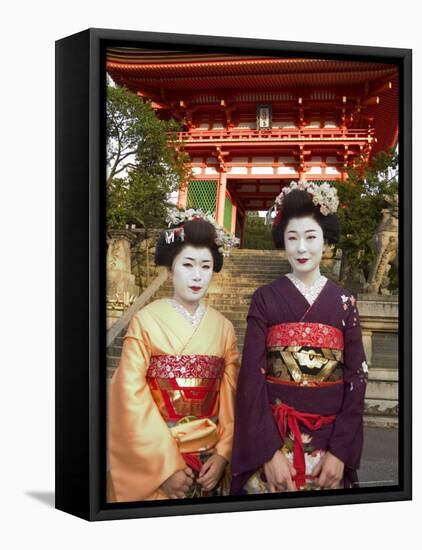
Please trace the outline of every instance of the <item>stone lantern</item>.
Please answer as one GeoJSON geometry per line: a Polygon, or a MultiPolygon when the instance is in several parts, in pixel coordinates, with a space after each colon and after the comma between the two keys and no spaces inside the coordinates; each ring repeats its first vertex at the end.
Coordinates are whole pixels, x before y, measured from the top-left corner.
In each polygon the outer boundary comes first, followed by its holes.
{"type": "Polygon", "coordinates": [[[107,256],[107,269],[106,273],[107,281],[107,328],[109,328],[123,313],[131,304],[139,293],[138,287],[135,283],[135,277],[131,272],[131,246],[137,238],[132,232],[126,230],[108,230],[109,242],[107,256]]]}

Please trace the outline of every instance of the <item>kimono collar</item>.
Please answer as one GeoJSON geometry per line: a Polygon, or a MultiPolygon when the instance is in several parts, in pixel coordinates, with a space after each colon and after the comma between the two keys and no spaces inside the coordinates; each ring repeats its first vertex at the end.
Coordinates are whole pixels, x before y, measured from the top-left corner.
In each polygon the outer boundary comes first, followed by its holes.
{"type": "Polygon", "coordinates": [[[314,303],[327,281],[326,277],[322,275],[309,287],[305,285],[302,281],[291,273],[286,274],[286,276],[294,285],[297,289],[307,301],[311,305],[314,303]]]}
{"type": "Polygon", "coordinates": [[[195,327],[197,327],[201,321],[204,315],[206,310],[206,306],[202,303],[200,303],[193,314],[189,313],[184,307],[175,300],[171,298],[165,300],[177,311],[191,324],[195,327]]]}

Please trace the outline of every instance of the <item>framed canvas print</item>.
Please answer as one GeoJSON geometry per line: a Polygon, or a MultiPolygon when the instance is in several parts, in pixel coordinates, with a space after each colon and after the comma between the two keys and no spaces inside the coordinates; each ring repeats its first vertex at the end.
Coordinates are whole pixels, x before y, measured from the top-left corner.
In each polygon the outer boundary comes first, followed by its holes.
{"type": "Polygon", "coordinates": [[[411,50],[401,49],[96,29],[90,29],[56,42],[56,319],[56,508],[89,520],[97,520],[314,506],[411,499],[411,50]]]}

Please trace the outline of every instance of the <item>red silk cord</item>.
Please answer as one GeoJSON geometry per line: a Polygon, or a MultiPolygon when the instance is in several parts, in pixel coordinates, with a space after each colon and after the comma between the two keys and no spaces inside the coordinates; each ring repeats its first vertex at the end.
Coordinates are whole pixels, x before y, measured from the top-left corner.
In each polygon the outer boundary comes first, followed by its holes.
{"type": "Polygon", "coordinates": [[[282,403],[275,405],[271,405],[273,412],[281,437],[285,439],[288,427],[294,436],[293,465],[296,470],[295,482],[298,488],[306,484],[306,472],[304,451],[301,434],[298,423],[300,420],[309,430],[316,431],[324,425],[330,424],[335,421],[336,415],[326,416],[322,416],[317,414],[305,413],[298,411],[292,407],[282,403]]]}

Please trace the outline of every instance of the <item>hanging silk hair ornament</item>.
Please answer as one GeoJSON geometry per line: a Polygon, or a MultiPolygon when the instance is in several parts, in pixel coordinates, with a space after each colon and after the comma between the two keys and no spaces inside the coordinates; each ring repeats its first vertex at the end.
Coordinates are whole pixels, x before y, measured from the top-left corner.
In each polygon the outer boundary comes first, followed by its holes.
{"type": "Polygon", "coordinates": [[[281,207],[277,213],[276,217],[275,217],[273,222],[273,226],[278,226],[280,223],[283,217],[284,212],[282,207],[281,207]]]}

